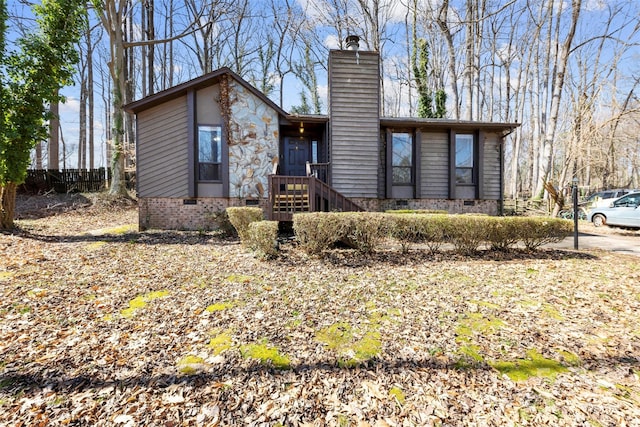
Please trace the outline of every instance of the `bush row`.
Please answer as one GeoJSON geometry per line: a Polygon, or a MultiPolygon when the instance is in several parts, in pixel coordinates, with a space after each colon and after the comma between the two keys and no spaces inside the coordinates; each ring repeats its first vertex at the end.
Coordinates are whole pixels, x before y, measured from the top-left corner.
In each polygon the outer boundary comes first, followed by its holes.
{"type": "Polygon", "coordinates": [[[391,238],[397,241],[404,253],[414,244],[424,245],[432,252],[438,251],[444,243],[451,243],[457,252],[468,254],[477,251],[483,244],[497,250],[505,250],[519,243],[529,250],[533,250],[544,244],[560,241],[571,234],[573,229],[572,222],[556,218],[536,217],[498,217],[477,215],[405,214],[360,212],[358,213],[310,213],[294,215],[293,226],[299,244],[304,251],[310,254],[319,254],[338,242],[344,243],[364,253],[369,253],[377,249],[384,239],[391,238]]]}
{"type": "MultiPolygon", "coordinates": [[[[443,244],[452,244],[456,252],[470,254],[485,246],[495,250],[506,250],[520,243],[528,250],[533,250],[544,244],[560,241],[573,233],[573,222],[557,218],[537,217],[499,217],[480,215],[451,215],[447,214],[354,212],[334,213],[311,213],[295,214],[293,218],[293,229],[299,245],[307,254],[318,255],[339,242],[364,253],[371,253],[389,239],[395,240],[403,252],[407,252],[413,245],[422,245],[432,252],[440,250],[443,244]]],[[[274,221],[263,221],[262,209],[254,207],[236,207],[227,209],[229,220],[236,229],[242,244],[262,257],[271,258],[277,256],[278,223],[274,221]]]]}

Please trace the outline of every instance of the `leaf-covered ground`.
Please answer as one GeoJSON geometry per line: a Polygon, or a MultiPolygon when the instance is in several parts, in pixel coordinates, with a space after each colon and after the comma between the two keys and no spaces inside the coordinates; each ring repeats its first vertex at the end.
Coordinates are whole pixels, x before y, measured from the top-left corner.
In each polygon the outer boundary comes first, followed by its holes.
{"type": "Polygon", "coordinates": [[[603,252],[575,252],[546,249],[533,253],[483,253],[469,259],[448,252],[432,255],[415,251],[405,255],[385,250],[366,258],[347,250],[337,250],[324,260],[308,258],[288,242],[279,260],[261,261],[232,240],[223,240],[208,232],[137,232],[135,209],[104,203],[40,218],[25,216],[17,233],[0,236],[0,425],[209,426],[217,425],[350,426],[496,425],[640,426],[640,259],[603,252]]]}

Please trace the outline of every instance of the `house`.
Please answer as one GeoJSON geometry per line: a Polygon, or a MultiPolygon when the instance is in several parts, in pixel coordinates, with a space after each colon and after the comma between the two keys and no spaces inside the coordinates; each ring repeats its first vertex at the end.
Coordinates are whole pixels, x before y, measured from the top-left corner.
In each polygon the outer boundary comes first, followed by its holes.
{"type": "Polygon", "coordinates": [[[379,54],[351,49],[330,51],[328,68],[329,90],[328,115],[299,115],[289,114],[228,68],[223,68],[127,105],[126,109],[136,115],[136,155],[140,229],[207,229],[216,213],[230,206],[259,205],[271,220],[289,221],[294,212],[348,210],[435,209],[458,213],[500,214],[503,195],[503,139],[519,125],[512,123],[492,123],[436,119],[380,117],[379,54]]]}

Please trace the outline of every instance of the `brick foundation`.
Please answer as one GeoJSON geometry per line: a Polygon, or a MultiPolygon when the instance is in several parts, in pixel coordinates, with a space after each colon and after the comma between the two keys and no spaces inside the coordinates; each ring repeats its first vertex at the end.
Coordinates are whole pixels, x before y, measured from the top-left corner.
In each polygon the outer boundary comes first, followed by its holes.
{"type": "Polygon", "coordinates": [[[403,209],[418,210],[439,210],[446,211],[451,214],[459,214],[472,213],[492,215],[499,215],[500,211],[500,205],[498,200],[464,200],[458,199],[454,200],[444,199],[408,199],[404,200],[394,199],[368,199],[352,198],[351,200],[363,208],[368,211],[382,211],[403,209]]]}
{"type": "Polygon", "coordinates": [[[210,230],[218,228],[218,224],[216,220],[216,214],[223,212],[228,206],[245,206],[255,203],[264,210],[268,205],[268,199],[253,200],[249,201],[233,198],[202,198],[194,199],[172,198],[140,198],[138,202],[139,208],[139,230],[154,229],[179,230],[210,230]]]}
{"type": "MultiPolygon", "coordinates": [[[[265,212],[268,207],[268,199],[245,200],[234,198],[203,198],[193,199],[171,198],[140,198],[138,202],[139,206],[139,230],[154,229],[181,230],[211,230],[217,228],[216,214],[224,211],[227,207],[252,205],[261,207],[265,212]]],[[[499,200],[459,200],[437,199],[406,199],[406,204],[396,199],[367,199],[353,198],[352,200],[367,211],[381,211],[402,209],[423,210],[442,210],[453,214],[470,213],[475,213],[491,215],[499,215],[499,200]]]]}

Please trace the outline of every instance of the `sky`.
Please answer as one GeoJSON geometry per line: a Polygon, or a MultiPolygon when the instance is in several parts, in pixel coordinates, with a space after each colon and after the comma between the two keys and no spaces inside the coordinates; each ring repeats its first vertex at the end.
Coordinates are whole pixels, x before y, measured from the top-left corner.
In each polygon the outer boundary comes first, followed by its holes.
{"type": "MultiPolygon", "coordinates": [[[[60,106],[61,126],[62,139],[66,146],[66,168],[77,167],[77,147],[79,124],[79,88],[74,86],[63,88],[62,93],[68,101],[60,106]]],[[[105,145],[104,112],[102,108],[102,101],[96,93],[95,130],[95,141],[96,147],[94,156],[97,167],[107,165],[105,145]]],[[[621,0],[583,0],[585,6],[583,19],[579,37],[583,39],[589,34],[591,19],[607,13],[607,8],[616,6],[621,0]]],[[[290,75],[285,80],[285,96],[284,109],[288,110],[300,101],[299,93],[303,87],[290,75]]],[[[391,21],[390,25],[404,25],[405,10],[400,1],[394,0],[388,0],[391,5],[390,11],[391,21]]],[[[319,13],[316,9],[326,0],[295,0],[307,11],[308,19],[318,18],[319,13]]],[[[8,0],[8,8],[10,15],[30,16],[30,10],[19,0],[8,0]]],[[[635,54],[628,55],[627,59],[619,65],[623,68],[628,67],[630,73],[637,73],[640,54],[636,48],[635,54]]],[[[387,40],[389,51],[396,49],[397,60],[406,60],[405,55],[406,50],[403,46],[404,40],[387,40]]],[[[327,87],[326,75],[322,70],[318,70],[318,90],[324,102],[325,110],[326,106],[327,87]]],[[[324,38],[325,47],[332,49],[338,46],[337,36],[325,28],[319,29],[324,38]]],[[[9,39],[16,34],[15,29],[10,27],[9,39]]],[[[570,3],[566,0],[560,4],[567,8],[570,3]]],[[[422,2],[432,2],[437,0],[418,0],[422,2]]],[[[391,82],[384,83],[390,88],[391,82]]],[[[393,60],[393,52],[388,56],[393,60]]],[[[508,1],[502,0],[503,4],[508,1]]],[[[454,0],[452,4],[458,3],[454,0]]],[[[61,152],[61,159],[64,157],[61,152]]]]}

